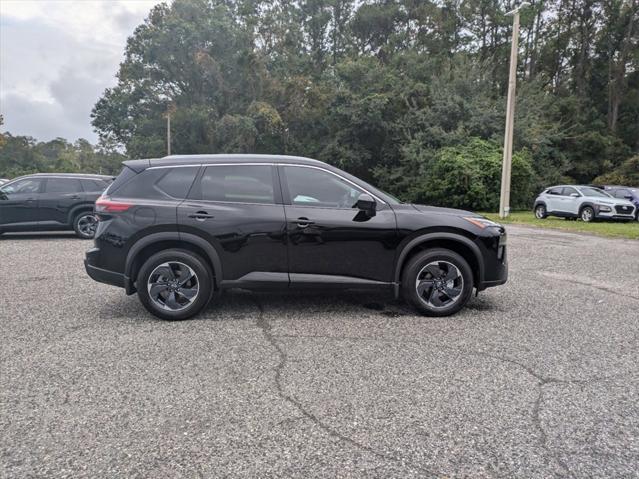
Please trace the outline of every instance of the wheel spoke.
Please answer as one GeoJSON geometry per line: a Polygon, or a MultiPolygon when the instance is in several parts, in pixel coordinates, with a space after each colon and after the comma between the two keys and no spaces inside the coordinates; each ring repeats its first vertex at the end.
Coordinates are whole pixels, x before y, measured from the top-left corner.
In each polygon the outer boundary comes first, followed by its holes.
{"type": "Polygon", "coordinates": [[[442,275],[442,271],[439,267],[434,264],[430,264],[424,269],[429,273],[430,273],[432,277],[436,278],[442,275]]]}
{"type": "Polygon", "coordinates": [[[190,301],[192,299],[197,295],[198,291],[196,288],[190,288],[186,289],[180,289],[176,292],[178,295],[183,297],[190,301]]]}
{"type": "Polygon", "coordinates": [[[433,285],[433,281],[431,280],[421,280],[418,285],[417,288],[417,292],[419,296],[422,296],[426,290],[427,291],[430,287],[432,289],[433,285]]]}
{"type": "Polygon", "coordinates": [[[457,269],[449,265],[448,266],[448,270],[446,274],[443,279],[445,280],[443,281],[450,281],[456,279],[459,275],[457,269]]]}
{"type": "Polygon", "coordinates": [[[170,292],[164,302],[168,308],[173,309],[180,309],[181,305],[177,302],[177,300],[175,292],[170,292]]]}
{"type": "Polygon", "coordinates": [[[167,264],[166,266],[162,266],[157,268],[154,273],[155,273],[159,275],[165,279],[173,280],[175,279],[175,275],[171,267],[167,264]]]}
{"type": "Polygon", "coordinates": [[[450,299],[454,299],[460,295],[462,290],[461,288],[454,288],[444,287],[444,292],[450,299]]]}
{"type": "Polygon", "coordinates": [[[440,293],[434,289],[433,289],[430,296],[429,301],[432,305],[436,307],[440,307],[444,305],[444,304],[441,299],[440,293]]]}
{"type": "Polygon", "coordinates": [[[168,285],[164,283],[152,283],[152,285],[149,291],[149,295],[153,298],[155,299],[160,293],[164,292],[168,289],[168,285]]]}

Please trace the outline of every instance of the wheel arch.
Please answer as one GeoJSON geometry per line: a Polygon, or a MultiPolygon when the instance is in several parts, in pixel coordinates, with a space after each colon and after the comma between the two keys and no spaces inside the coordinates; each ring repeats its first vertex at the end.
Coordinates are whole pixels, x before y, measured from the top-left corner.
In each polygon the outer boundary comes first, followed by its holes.
{"type": "Polygon", "coordinates": [[[205,260],[211,269],[213,275],[212,279],[214,288],[218,288],[223,276],[222,264],[219,255],[213,246],[207,241],[199,236],[187,233],[182,233],[177,232],[160,232],[149,235],[142,238],[133,245],[128,252],[125,264],[126,290],[128,294],[133,294],[135,290],[134,284],[138,273],[143,263],[154,254],[160,251],[173,248],[187,250],[199,255],[205,260]]]}
{"type": "Polygon", "coordinates": [[[451,250],[461,255],[469,264],[472,270],[475,287],[479,288],[483,282],[485,265],[479,247],[470,239],[460,234],[448,232],[434,232],[422,234],[410,240],[401,250],[396,261],[394,277],[395,291],[397,297],[399,294],[399,287],[403,270],[410,259],[420,252],[427,249],[440,248],[451,250]]]}

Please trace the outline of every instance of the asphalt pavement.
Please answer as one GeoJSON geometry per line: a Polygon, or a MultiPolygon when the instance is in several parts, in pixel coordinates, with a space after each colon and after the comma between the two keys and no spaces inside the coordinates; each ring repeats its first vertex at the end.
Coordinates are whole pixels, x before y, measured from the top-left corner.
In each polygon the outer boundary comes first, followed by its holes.
{"type": "Polygon", "coordinates": [[[510,279],[507,285],[482,292],[458,315],[448,318],[423,318],[393,298],[352,293],[258,294],[239,291],[225,294],[196,320],[166,323],[149,316],[135,296],[127,297],[122,290],[91,281],[83,271],[82,258],[91,244],[68,235],[5,235],[0,238],[0,477],[172,477],[527,477],[639,477],[639,242],[512,226],[509,230],[510,279]]]}

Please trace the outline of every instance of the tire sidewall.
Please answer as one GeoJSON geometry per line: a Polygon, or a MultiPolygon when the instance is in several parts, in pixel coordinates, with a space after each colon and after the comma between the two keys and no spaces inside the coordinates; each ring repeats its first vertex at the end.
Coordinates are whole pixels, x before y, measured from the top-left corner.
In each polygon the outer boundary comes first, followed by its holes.
{"type": "Polygon", "coordinates": [[[203,259],[197,254],[184,250],[173,249],[159,252],[147,259],[138,272],[136,284],[138,296],[141,302],[148,311],[160,319],[172,321],[184,320],[193,317],[203,310],[211,300],[213,291],[213,276],[209,267],[203,259]],[[162,309],[155,305],[148,294],[147,282],[150,275],[157,266],[168,261],[178,261],[191,267],[197,276],[199,287],[198,296],[194,302],[184,310],[172,311],[162,309]]]}
{"type": "Polygon", "coordinates": [[[460,255],[450,250],[442,249],[432,249],[419,253],[411,259],[404,269],[402,276],[402,294],[404,298],[421,313],[430,316],[448,316],[454,314],[463,308],[471,297],[474,286],[473,273],[467,261],[460,255]],[[429,263],[438,260],[442,260],[447,261],[455,265],[461,273],[463,278],[464,284],[461,298],[455,303],[447,308],[439,309],[432,308],[425,304],[418,296],[415,286],[417,276],[423,267],[429,263]]]}
{"type": "Polygon", "coordinates": [[[75,232],[76,236],[82,239],[94,239],[95,233],[91,235],[86,235],[79,230],[79,223],[80,219],[86,216],[93,216],[93,213],[90,211],[85,211],[78,213],[75,217],[73,221],[73,228],[75,232]]]}

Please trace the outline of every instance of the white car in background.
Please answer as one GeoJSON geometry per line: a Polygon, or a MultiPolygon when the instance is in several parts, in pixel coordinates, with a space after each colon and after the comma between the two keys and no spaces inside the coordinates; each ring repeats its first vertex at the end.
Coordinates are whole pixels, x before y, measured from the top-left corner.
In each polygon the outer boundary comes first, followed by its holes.
{"type": "Polygon", "coordinates": [[[628,200],[616,198],[598,188],[580,185],[562,185],[546,188],[536,199],[534,205],[534,211],[536,218],[543,219],[550,215],[572,219],[580,218],[585,222],[590,222],[596,219],[608,219],[632,221],[635,217],[635,205],[628,200]]]}

